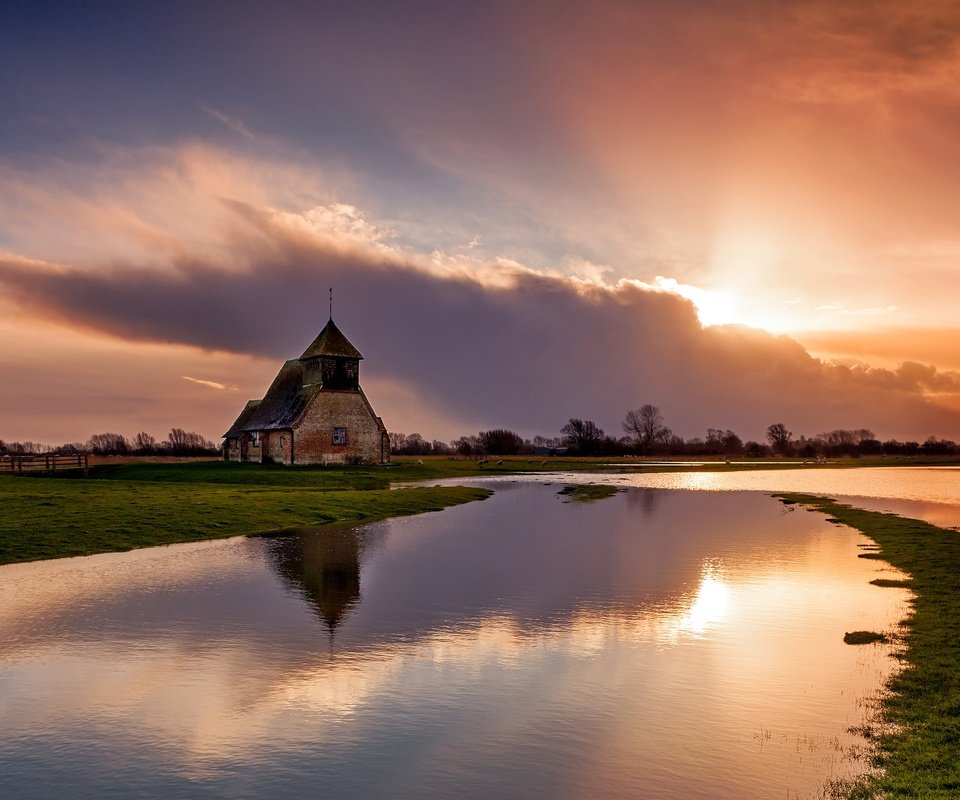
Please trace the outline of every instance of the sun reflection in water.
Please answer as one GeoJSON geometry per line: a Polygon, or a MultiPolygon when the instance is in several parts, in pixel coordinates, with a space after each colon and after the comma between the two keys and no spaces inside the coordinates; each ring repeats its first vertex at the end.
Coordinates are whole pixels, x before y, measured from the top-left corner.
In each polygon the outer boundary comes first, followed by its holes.
{"type": "Polygon", "coordinates": [[[700,634],[704,633],[711,625],[724,619],[729,613],[731,593],[730,587],[715,574],[712,568],[708,568],[704,572],[692,604],[679,620],[678,630],[700,634]]]}

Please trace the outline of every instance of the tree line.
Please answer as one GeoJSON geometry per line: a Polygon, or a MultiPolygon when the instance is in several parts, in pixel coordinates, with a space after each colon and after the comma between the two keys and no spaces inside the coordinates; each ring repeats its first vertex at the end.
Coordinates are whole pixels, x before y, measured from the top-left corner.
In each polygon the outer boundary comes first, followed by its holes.
{"type": "Polygon", "coordinates": [[[52,453],[65,454],[88,453],[96,455],[152,455],[195,456],[216,455],[220,453],[220,447],[197,432],[188,432],[180,428],[172,428],[165,439],[158,441],[155,437],[144,431],[139,432],[131,440],[121,434],[110,432],[95,434],[85,442],[76,442],[52,446],[30,441],[20,442],[5,442],[0,439],[0,455],[22,455],[52,453]]]}
{"type": "MultiPolygon", "coordinates": [[[[512,430],[499,428],[462,436],[448,442],[426,439],[420,434],[389,433],[391,453],[395,455],[459,455],[463,456],[557,454],[606,456],[638,455],[705,456],[744,456],[759,457],[779,455],[809,458],[849,456],[904,455],[960,455],[960,446],[950,440],[928,437],[923,443],[915,441],[881,440],[870,429],[838,429],[810,436],[796,436],[781,422],[768,425],[763,441],[744,440],[731,429],[708,428],[704,437],[683,438],[673,433],[658,406],[648,404],[626,412],[621,424],[622,436],[611,436],[590,419],[570,418],[556,436],[537,435],[528,440],[512,430]]],[[[200,456],[219,455],[220,447],[198,433],[174,427],[162,441],[142,430],[131,439],[113,432],[95,434],[87,441],[51,446],[35,442],[0,442],[0,455],[40,454],[47,453],[73,454],[83,452],[99,455],[151,455],[200,456]]]]}
{"type": "Polygon", "coordinates": [[[889,439],[881,441],[870,429],[838,429],[810,436],[796,436],[781,422],[767,426],[764,441],[744,440],[731,429],[708,428],[704,437],[683,438],[673,433],[659,408],[651,403],[627,411],[621,424],[622,436],[609,435],[592,420],[571,417],[555,437],[538,435],[529,440],[508,429],[494,429],[460,437],[449,442],[425,439],[421,434],[390,433],[391,453],[397,455],[457,455],[468,456],[533,454],[544,455],[559,454],[605,456],[639,455],[704,456],[740,456],[763,457],[775,455],[821,458],[844,456],[909,455],[960,455],[960,447],[955,442],[931,436],[923,442],[889,439]]]}

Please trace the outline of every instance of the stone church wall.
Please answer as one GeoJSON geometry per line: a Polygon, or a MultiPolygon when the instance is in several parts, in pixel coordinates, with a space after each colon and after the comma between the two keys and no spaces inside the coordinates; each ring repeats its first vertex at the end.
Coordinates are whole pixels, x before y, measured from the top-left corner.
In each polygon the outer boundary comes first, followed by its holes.
{"type": "Polygon", "coordinates": [[[291,464],[290,447],[292,435],[290,431],[276,430],[261,434],[262,457],[264,462],[270,463],[291,464]]]}
{"type": "Polygon", "coordinates": [[[296,427],[294,437],[294,457],[297,464],[324,463],[361,463],[376,464],[381,463],[381,432],[368,405],[360,392],[324,390],[317,394],[296,427]],[[346,428],[346,444],[333,444],[334,428],[346,428]]]}

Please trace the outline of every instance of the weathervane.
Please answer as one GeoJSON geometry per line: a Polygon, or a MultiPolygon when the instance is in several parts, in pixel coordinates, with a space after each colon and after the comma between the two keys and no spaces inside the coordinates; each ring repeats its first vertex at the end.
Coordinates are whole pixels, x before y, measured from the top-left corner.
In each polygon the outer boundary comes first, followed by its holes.
{"type": "Polygon", "coordinates": [[[332,322],[332,317],[333,295],[333,289],[332,286],[329,290],[329,318],[332,322]]]}

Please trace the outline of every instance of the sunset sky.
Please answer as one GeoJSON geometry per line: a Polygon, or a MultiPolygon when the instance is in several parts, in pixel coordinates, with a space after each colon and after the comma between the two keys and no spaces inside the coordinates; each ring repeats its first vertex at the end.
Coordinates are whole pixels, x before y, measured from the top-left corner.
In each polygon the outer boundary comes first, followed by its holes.
{"type": "Polygon", "coordinates": [[[336,287],[336,322],[365,356],[360,381],[389,429],[444,439],[492,426],[553,436],[570,416],[590,418],[617,436],[625,410],[653,402],[676,433],[689,438],[717,426],[757,439],[772,421],[808,435],[839,427],[869,427],[882,438],[960,438],[960,8],[956,2],[556,2],[50,3],[6,0],[0,11],[0,439],[60,443],[107,431],[164,435],[174,425],[219,440],[247,399],[261,396],[284,359],[298,356],[327,320],[327,287],[336,287]]]}

